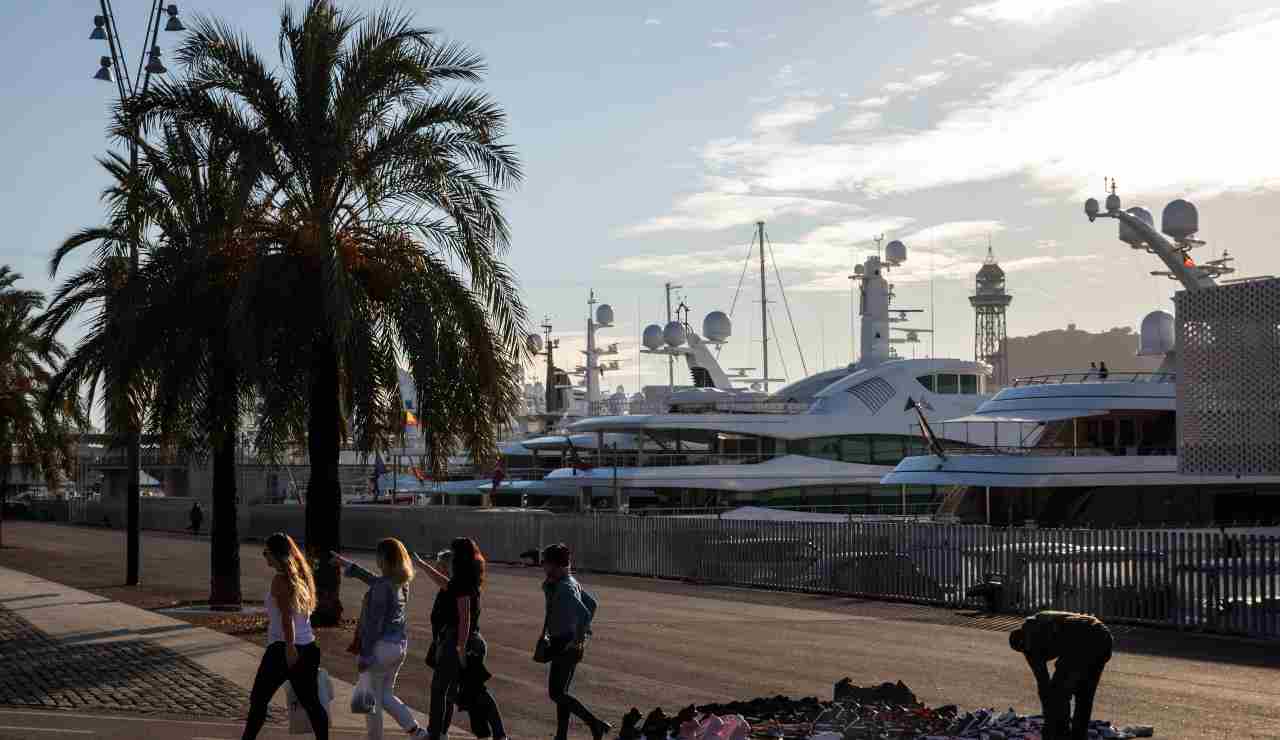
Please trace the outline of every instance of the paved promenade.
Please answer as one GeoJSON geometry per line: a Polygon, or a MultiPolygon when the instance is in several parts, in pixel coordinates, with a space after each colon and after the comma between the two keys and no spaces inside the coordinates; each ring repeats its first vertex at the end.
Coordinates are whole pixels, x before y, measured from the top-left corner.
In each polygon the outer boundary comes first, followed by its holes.
{"type": "MultiPolygon", "coordinates": [[[[180,738],[239,738],[247,708],[249,691],[262,651],[259,645],[18,571],[0,566],[0,738],[79,737],[180,738]]],[[[364,720],[346,711],[352,685],[336,679],[332,721],[339,737],[363,734],[364,720]]],[[[285,717],[283,689],[275,698],[265,738],[287,737],[282,725],[285,717]]]]}
{"type": "MultiPolygon", "coordinates": [[[[708,587],[661,581],[587,574],[582,577],[602,602],[594,641],[575,688],[578,697],[615,723],[630,707],[675,709],[689,703],[778,694],[830,696],[832,682],[847,675],[860,684],[902,679],[927,703],[1037,710],[1034,684],[1023,661],[1008,650],[1006,632],[1018,619],[982,617],[940,609],[830,597],[708,587]]],[[[1117,651],[1098,692],[1097,716],[1125,724],[1153,724],[1159,738],[1274,738],[1280,735],[1280,647],[1186,634],[1117,627],[1117,651]]],[[[6,526],[6,542],[17,547],[0,551],[0,563],[65,582],[96,595],[153,606],[207,595],[208,542],[183,536],[145,534],[142,589],[120,588],[123,533],[107,530],[25,523],[6,526]]],[[[553,714],[545,695],[545,671],[528,657],[542,617],[538,573],[533,569],[495,565],[485,594],[482,627],[491,646],[492,684],[513,736],[521,740],[551,737],[553,714]]],[[[410,610],[411,647],[398,694],[413,706],[424,709],[430,673],[421,663],[428,641],[429,585],[416,582],[410,610]]],[[[354,670],[342,649],[350,641],[350,630],[321,630],[326,666],[336,677],[351,680],[354,670]]],[[[245,594],[256,597],[267,587],[258,544],[246,544],[242,551],[245,594]]],[[[249,681],[261,646],[245,641],[245,667],[228,672],[213,669],[198,650],[177,651],[218,674],[249,681]]],[[[354,611],[363,592],[357,583],[344,587],[345,601],[354,611]]],[[[163,648],[184,631],[148,636],[163,648]]],[[[23,724],[0,715],[0,725],[23,724]]],[[[43,630],[50,631],[39,619],[24,615],[43,630]]],[[[575,740],[588,736],[577,726],[575,740]]]]}

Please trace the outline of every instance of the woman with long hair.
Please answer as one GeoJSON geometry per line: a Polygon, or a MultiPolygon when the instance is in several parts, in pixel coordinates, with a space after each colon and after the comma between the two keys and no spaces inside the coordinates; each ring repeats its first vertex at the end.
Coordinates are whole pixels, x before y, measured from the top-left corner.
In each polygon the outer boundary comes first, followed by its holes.
{"type": "Polygon", "coordinates": [[[379,542],[376,549],[378,569],[382,575],[376,576],[353,561],[336,553],[330,553],[336,561],[346,566],[346,576],[361,580],[369,585],[362,606],[357,633],[358,656],[357,667],[359,672],[368,672],[373,685],[375,704],[373,712],[366,716],[368,740],[383,740],[383,709],[387,711],[411,738],[426,738],[426,732],[416,723],[410,710],[394,693],[395,683],[406,656],[408,647],[407,624],[408,585],[414,578],[414,569],[405,546],[398,539],[388,538],[379,542]]]}
{"type": "Polygon", "coordinates": [[[314,735],[318,740],[327,740],[329,725],[328,713],[319,700],[318,674],[320,663],[320,654],[310,622],[310,616],[316,605],[316,589],[311,569],[294,540],[285,533],[274,533],[267,538],[263,552],[266,562],[275,572],[264,600],[269,619],[267,647],[259,667],[250,695],[250,707],[242,740],[254,740],[264,724],[271,698],[286,680],[290,682],[294,692],[309,717],[314,735]]]}
{"type": "Polygon", "coordinates": [[[418,557],[418,562],[441,589],[432,610],[433,647],[436,653],[428,659],[434,663],[428,730],[428,738],[440,740],[447,735],[451,722],[455,694],[459,706],[467,710],[475,737],[504,740],[507,736],[497,702],[484,684],[490,676],[484,666],[487,646],[479,630],[480,599],[484,586],[486,561],[478,545],[469,538],[455,538],[446,554],[451,576],[445,574],[445,557],[433,564],[418,557]]]}

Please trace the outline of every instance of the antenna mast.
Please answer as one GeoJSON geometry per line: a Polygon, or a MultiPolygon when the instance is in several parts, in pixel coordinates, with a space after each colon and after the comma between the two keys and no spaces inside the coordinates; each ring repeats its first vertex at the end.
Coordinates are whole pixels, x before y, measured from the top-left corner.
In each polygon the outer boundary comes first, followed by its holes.
{"type": "Polygon", "coordinates": [[[763,387],[766,394],[769,389],[768,334],[768,307],[765,258],[764,221],[757,222],[760,251],[759,261],[760,266],[761,301],[762,319],[762,367],[763,387]]]}

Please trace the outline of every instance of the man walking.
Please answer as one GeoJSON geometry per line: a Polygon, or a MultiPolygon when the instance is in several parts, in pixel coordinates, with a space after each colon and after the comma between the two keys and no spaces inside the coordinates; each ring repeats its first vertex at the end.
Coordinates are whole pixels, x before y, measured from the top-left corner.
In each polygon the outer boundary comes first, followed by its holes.
{"type": "Polygon", "coordinates": [[[1024,655],[1035,677],[1045,720],[1044,740],[1087,740],[1094,698],[1104,669],[1112,654],[1113,641],[1110,632],[1100,620],[1088,615],[1067,612],[1043,611],[1023,621],[1023,625],[1010,634],[1009,642],[1011,649],[1024,655]],[[1046,664],[1056,659],[1054,672],[1051,678],[1046,664]],[[1071,700],[1075,701],[1073,717],[1071,711],[1071,700]]]}
{"type": "Polygon", "coordinates": [[[189,513],[189,531],[194,535],[199,534],[203,519],[203,511],[198,501],[195,501],[189,513]]]}
{"type": "Polygon", "coordinates": [[[586,724],[594,740],[600,740],[613,728],[610,724],[598,718],[569,692],[578,664],[582,661],[597,605],[595,599],[583,589],[571,573],[571,551],[566,544],[555,544],[545,548],[542,553],[545,580],[543,586],[546,607],[542,639],[534,660],[550,663],[548,682],[549,696],[556,706],[557,722],[555,740],[568,740],[569,717],[576,716],[586,724]]]}

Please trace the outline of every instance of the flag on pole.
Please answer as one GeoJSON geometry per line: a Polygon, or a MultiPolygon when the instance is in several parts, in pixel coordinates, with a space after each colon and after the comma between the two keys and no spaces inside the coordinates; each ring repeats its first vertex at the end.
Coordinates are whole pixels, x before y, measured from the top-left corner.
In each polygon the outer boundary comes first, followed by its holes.
{"type": "Polygon", "coordinates": [[[406,409],[404,413],[405,417],[404,422],[406,426],[418,426],[419,422],[418,417],[410,410],[406,409]]]}

